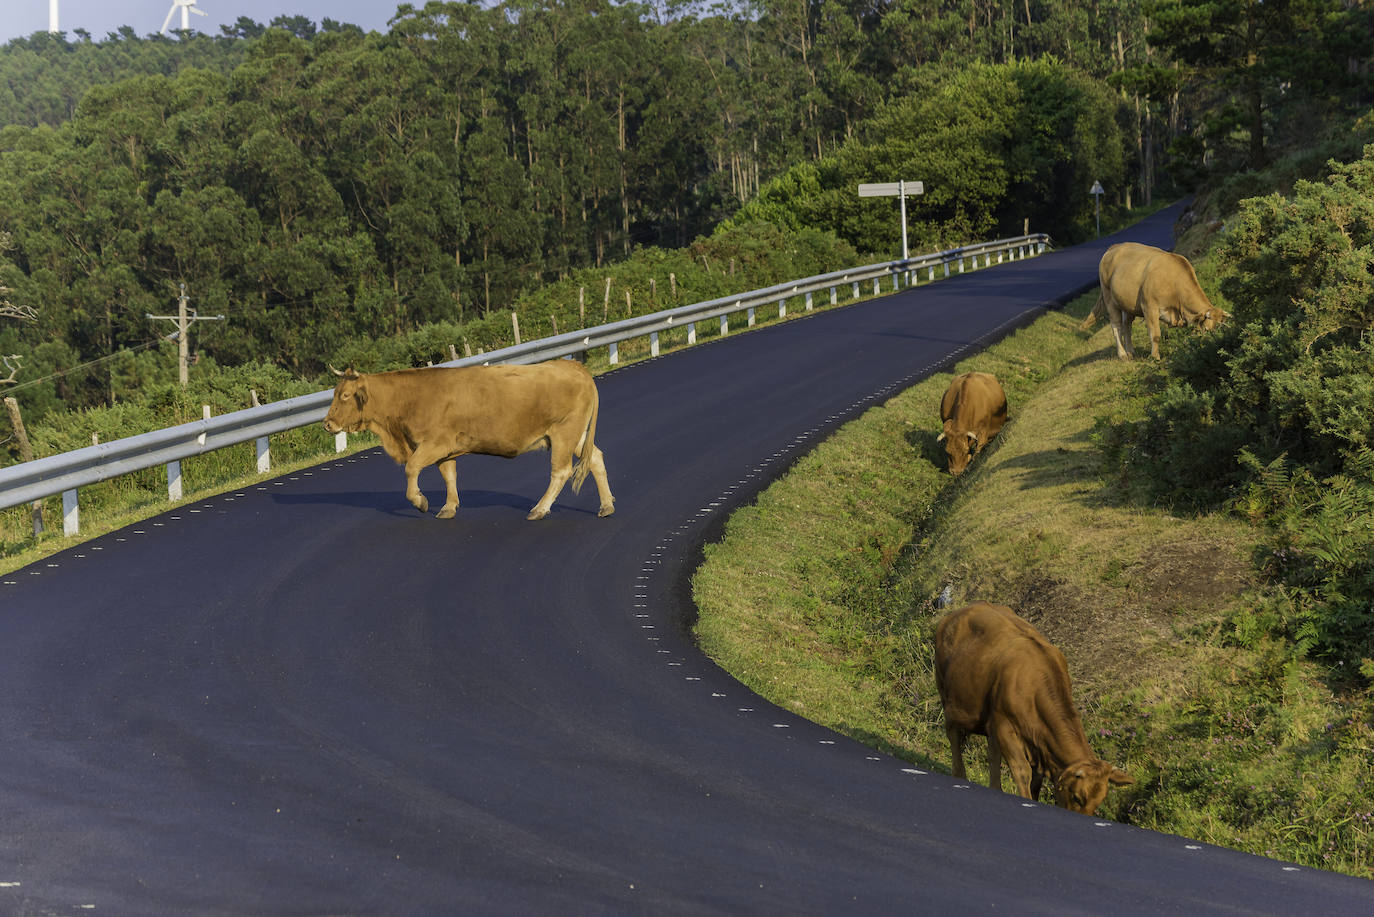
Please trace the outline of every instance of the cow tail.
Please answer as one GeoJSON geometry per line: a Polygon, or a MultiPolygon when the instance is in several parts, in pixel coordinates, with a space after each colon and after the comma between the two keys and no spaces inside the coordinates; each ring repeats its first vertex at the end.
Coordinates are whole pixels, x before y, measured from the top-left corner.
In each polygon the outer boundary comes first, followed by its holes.
{"type": "Polygon", "coordinates": [[[599,397],[594,388],[592,410],[587,427],[582,449],[578,456],[578,462],[572,477],[572,489],[574,494],[578,493],[591,468],[590,461],[595,447],[594,440],[596,426],[599,409],[599,397]]]}
{"type": "Polygon", "coordinates": [[[1079,331],[1087,331],[1095,325],[1097,321],[1106,317],[1106,311],[1104,294],[1099,288],[1099,295],[1092,310],[1079,326],[1079,331]]]}

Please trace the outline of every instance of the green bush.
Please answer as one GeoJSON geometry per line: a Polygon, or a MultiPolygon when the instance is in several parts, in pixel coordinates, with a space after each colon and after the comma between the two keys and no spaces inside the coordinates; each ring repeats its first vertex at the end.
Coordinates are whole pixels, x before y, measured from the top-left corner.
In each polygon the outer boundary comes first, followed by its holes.
{"type": "Polygon", "coordinates": [[[1374,451],[1362,448],[1350,457],[1345,471],[1319,480],[1307,468],[1295,467],[1283,457],[1263,465],[1247,452],[1242,462],[1253,477],[1237,507],[1267,527],[1272,534],[1258,565],[1281,583],[1275,596],[1266,602],[1270,625],[1293,639],[1300,651],[1321,657],[1349,678],[1358,670],[1365,678],[1374,679],[1374,451]]]}
{"type": "Polygon", "coordinates": [[[865,121],[845,145],[816,162],[801,163],[770,181],[732,218],[732,222],[763,221],[792,229],[808,226],[827,229],[861,250],[895,258],[901,243],[894,199],[858,199],[857,184],[903,178],[923,181],[926,193],[908,200],[909,246],[916,253],[987,238],[1020,234],[1027,219],[1033,230],[1048,232],[1062,243],[1091,236],[1095,203],[1089,191],[1096,179],[1115,189],[1125,184],[1127,137],[1115,119],[1121,101],[1107,86],[1058,61],[1046,58],[1001,64],[976,64],[953,71],[936,64],[907,72],[902,94],[865,121]]]}
{"type": "Polygon", "coordinates": [[[1216,250],[1222,293],[1234,312],[1219,332],[1186,340],[1170,349],[1169,378],[1153,398],[1144,420],[1107,435],[1124,475],[1142,482],[1153,498],[1188,510],[1234,506],[1273,534],[1263,565],[1277,584],[1258,609],[1237,619],[1237,632],[1249,640],[1266,627],[1292,638],[1300,651],[1374,678],[1374,522],[1374,441],[1374,198],[1374,146],[1368,146],[1361,160],[1333,165],[1324,182],[1297,181],[1290,199],[1274,194],[1245,200],[1216,250]]]}

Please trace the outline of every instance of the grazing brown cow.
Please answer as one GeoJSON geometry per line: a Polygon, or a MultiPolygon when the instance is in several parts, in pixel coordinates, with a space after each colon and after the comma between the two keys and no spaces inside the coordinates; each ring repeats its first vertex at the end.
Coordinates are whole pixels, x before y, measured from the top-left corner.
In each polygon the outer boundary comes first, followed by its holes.
{"type": "Polygon", "coordinates": [[[935,674],[952,751],[954,777],[964,779],[963,742],[970,733],[988,736],[989,786],[1001,791],[1001,759],[1006,759],[1017,794],[1037,800],[1046,775],[1054,781],[1056,805],[1091,815],[1105,798],[1109,784],[1119,786],[1135,783],[1132,777],[1097,757],[1089,745],[1071,695],[1071,684],[1064,655],[1034,627],[1005,606],[979,602],[949,614],[938,624],[935,645],[935,674]]]}
{"type": "Polygon", "coordinates": [[[1220,324],[1227,314],[1212,305],[1198,283],[1193,267],[1186,257],[1154,247],[1137,243],[1119,243],[1108,248],[1099,262],[1099,297],[1093,310],[1080,326],[1080,330],[1088,330],[1104,313],[1111,323],[1119,357],[1124,359],[1134,355],[1130,326],[1136,317],[1144,317],[1150,336],[1152,357],[1159,359],[1160,323],[1173,327],[1192,326],[1208,331],[1220,324]]]}
{"type": "Polygon", "coordinates": [[[551,475],[548,489],[526,518],[543,519],[570,476],[576,493],[590,470],[600,495],[600,517],[615,512],[601,450],[594,445],[599,399],[593,377],[581,364],[569,360],[555,360],[540,364],[425,368],[362,375],[351,370],[342,373],[323,426],[330,432],[370,430],[378,435],[387,454],[406,468],[406,498],[423,513],[429,505],[416,483],[420,469],[436,463],[447,487],[447,499],[437,517],[452,518],[458,506],[455,458],[471,452],[509,458],[546,447],[551,453],[551,475]],[[579,458],[575,472],[571,460],[579,458]]]}
{"type": "Polygon", "coordinates": [[[943,428],[937,439],[937,443],[943,443],[947,454],[949,472],[954,475],[962,473],[970,462],[974,454],[999,432],[1007,418],[1007,400],[1004,390],[994,375],[981,372],[968,372],[953,378],[942,399],[940,411],[943,428]]]}

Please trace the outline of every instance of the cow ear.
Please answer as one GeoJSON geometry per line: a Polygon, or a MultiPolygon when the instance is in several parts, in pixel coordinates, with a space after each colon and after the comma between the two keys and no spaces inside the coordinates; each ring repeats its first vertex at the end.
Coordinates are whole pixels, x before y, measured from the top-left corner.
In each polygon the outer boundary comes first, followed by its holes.
{"type": "Polygon", "coordinates": [[[1108,777],[1109,783],[1115,786],[1126,786],[1135,784],[1135,779],[1120,769],[1114,767],[1108,777]]]}
{"type": "Polygon", "coordinates": [[[976,433],[972,431],[968,431],[967,436],[970,450],[974,450],[978,447],[979,443],[978,437],[976,433]]]}
{"type": "Polygon", "coordinates": [[[353,393],[355,403],[358,407],[362,407],[366,403],[368,396],[366,381],[361,381],[356,386],[353,393]]]}

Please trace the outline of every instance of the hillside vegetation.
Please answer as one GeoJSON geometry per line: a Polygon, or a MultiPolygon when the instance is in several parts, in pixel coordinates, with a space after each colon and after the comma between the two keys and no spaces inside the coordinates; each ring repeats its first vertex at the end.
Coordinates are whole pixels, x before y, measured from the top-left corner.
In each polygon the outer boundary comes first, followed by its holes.
{"type": "Polygon", "coordinates": [[[1103,813],[1123,821],[1306,864],[1374,878],[1374,700],[1369,618],[1374,577],[1374,479],[1366,441],[1374,411],[1365,352],[1374,317],[1369,279],[1373,146],[1362,160],[1332,166],[1323,182],[1296,181],[1291,195],[1246,200],[1202,266],[1204,285],[1233,316],[1218,334],[1165,333],[1164,362],[1118,361],[1106,327],[1087,339],[1076,329],[1092,295],[954,368],[993,371],[1007,387],[1013,419],[968,473],[952,481],[944,472],[937,409],[949,374],[922,383],[843,429],[731,521],[694,579],[700,643],[723,665],[769,699],[895,754],[947,771],[949,751],[932,674],[932,636],[943,607],[981,599],[1011,605],[1064,650],[1095,751],[1136,776],[1137,785],[1110,794],[1103,813]],[[760,544],[796,546],[791,552],[754,550],[760,544]]]}
{"type": "MultiPolygon", "coordinates": [[[[895,201],[856,198],[854,182],[910,178],[927,182],[910,215],[918,245],[955,244],[1032,227],[1066,243],[1089,233],[1098,180],[1110,213],[1267,159],[1277,146],[1319,140],[1367,100],[1369,50],[1349,36],[1368,33],[1370,9],[1329,0],[1294,5],[1174,0],[993,4],[971,1],[884,5],[766,0],[705,5],[523,0],[496,3],[436,2],[400,5],[387,33],[281,16],[267,28],[244,19],[220,36],[34,36],[0,47],[0,298],[0,371],[28,416],[135,400],[150,381],[146,354],[171,327],[146,317],[170,313],[183,284],[197,313],[226,318],[193,326],[194,350],[223,367],[268,363],[309,380],[366,342],[419,333],[428,325],[503,324],[529,293],[650,249],[670,262],[733,216],[739,231],[764,235],[760,220],[785,231],[832,232],[866,257],[896,255],[895,201]],[[1245,99],[1243,123],[1231,111],[1235,97],[1245,99]]],[[[659,290],[634,288],[630,309],[668,298],[659,290]]],[[[583,282],[594,311],[603,278],[583,282]]]]}

